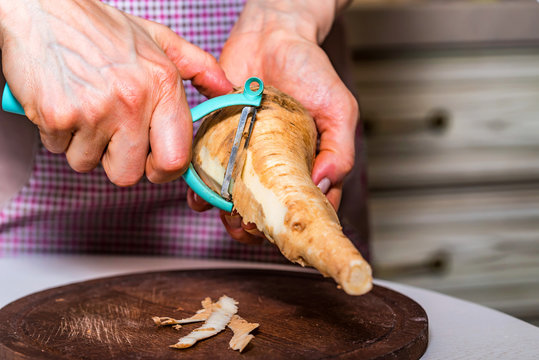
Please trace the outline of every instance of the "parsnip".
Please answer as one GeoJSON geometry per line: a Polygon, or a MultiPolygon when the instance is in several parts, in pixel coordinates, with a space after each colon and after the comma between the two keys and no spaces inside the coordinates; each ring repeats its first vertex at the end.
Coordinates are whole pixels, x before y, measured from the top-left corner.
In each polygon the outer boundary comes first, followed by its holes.
{"type": "MultiPolygon", "coordinates": [[[[294,99],[271,87],[266,87],[250,141],[246,151],[241,145],[231,187],[231,192],[235,209],[243,218],[244,222],[253,222],[264,235],[278,247],[285,257],[304,266],[313,266],[326,276],[331,276],[348,294],[359,295],[368,292],[372,286],[371,268],[343,232],[335,211],[324,195],[312,182],[311,173],[315,155],[317,134],[314,121],[305,109],[294,99]]],[[[219,193],[242,107],[228,107],[209,115],[202,124],[195,138],[193,162],[195,168],[205,183],[219,193]]]]}

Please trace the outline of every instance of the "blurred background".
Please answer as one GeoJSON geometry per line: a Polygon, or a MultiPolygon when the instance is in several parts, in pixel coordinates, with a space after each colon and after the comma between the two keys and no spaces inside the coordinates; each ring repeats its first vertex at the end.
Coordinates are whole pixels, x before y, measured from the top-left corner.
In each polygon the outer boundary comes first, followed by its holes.
{"type": "Polygon", "coordinates": [[[371,249],[373,263],[377,277],[431,289],[498,309],[539,326],[539,3],[535,0],[481,1],[427,1],[356,0],[345,14],[348,41],[353,54],[353,77],[358,93],[366,143],[363,148],[367,159],[371,249]]]}

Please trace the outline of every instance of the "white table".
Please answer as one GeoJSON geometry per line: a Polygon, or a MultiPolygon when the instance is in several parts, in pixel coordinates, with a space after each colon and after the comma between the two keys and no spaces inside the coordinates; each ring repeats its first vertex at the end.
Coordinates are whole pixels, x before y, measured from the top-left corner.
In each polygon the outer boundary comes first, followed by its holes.
{"type": "MultiPolygon", "coordinates": [[[[539,359],[539,328],[500,312],[468,302],[430,291],[385,281],[375,281],[379,284],[403,293],[418,302],[427,312],[429,319],[429,348],[422,359],[539,359]]],[[[37,291],[52,287],[99,277],[123,274],[134,272],[194,268],[237,267],[252,267],[272,269],[298,270],[298,267],[292,266],[234,262],[183,259],[158,257],[141,257],[53,255],[24,256],[0,258],[0,307],[21,297],[37,291]]]]}

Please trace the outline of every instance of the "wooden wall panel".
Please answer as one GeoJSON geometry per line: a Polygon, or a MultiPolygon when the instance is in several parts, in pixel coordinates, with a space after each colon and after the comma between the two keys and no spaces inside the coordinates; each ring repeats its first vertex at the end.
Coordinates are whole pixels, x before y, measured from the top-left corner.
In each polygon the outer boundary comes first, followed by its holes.
{"type": "Polygon", "coordinates": [[[462,1],[435,2],[423,1],[420,5],[410,2],[396,6],[377,5],[366,10],[360,5],[347,14],[350,41],[355,55],[354,77],[359,96],[362,120],[365,126],[368,170],[373,264],[376,276],[428,288],[496,308],[529,321],[539,323],[539,48],[529,45],[539,39],[539,32],[531,31],[539,22],[531,24],[529,19],[539,15],[539,4],[521,1],[484,4],[462,1]],[[518,26],[503,34],[503,25],[509,20],[518,26]],[[475,33],[471,32],[479,18],[491,22],[477,27],[475,33]],[[445,28],[450,22],[454,28],[450,31],[445,28]],[[431,33],[424,27],[431,23],[431,33]],[[478,8],[489,10],[478,14],[478,8]]]}
{"type": "Polygon", "coordinates": [[[438,185],[513,182],[539,180],[539,51],[526,51],[526,54],[473,53],[441,54],[435,51],[430,57],[424,52],[414,58],[408,55],[403,59],[356,61],[355,66],[355,78],[359,93],[362,118],[367,127],[370,185],[376,189],[438,185]]]}

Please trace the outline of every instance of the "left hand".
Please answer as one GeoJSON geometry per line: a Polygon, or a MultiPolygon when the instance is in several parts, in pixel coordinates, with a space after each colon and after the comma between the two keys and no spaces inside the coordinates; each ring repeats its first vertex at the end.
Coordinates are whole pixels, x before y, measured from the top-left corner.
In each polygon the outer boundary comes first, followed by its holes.
{"type": "MultiPolygon", "coordinates": [[[[233,239],[246,244],[261,244],[266,236],[257,229],[255,225],[251,223],[247,224],[243,223],[241,216],[234,211],[230,213],[220,210],[220,218],[226,230],[233,239]]],[[[210,209],[212,206],[197,195],[194,192],[191,188],[188,188],[187,197],[188,204],[194,211],[202,212],[210,209]]]]}
{"type": "MultiPolygon", "coordinates": [[[[313,182],[321,188],[336,210],[339,206],[342,194],[343,179],[353,168],[355,153],[354,148],[355,132],[359,115],[357,101],[338,76],[325,52],[317,45],[326,37],[332,23],[320,25],[320,17],[331,11],[323,8],[327,2],[320,2],[318,9],[312,9],[312,1],[285,2],[262,0],[250,0],[247,4],[224,47],[220,58],[220,62],[229,80],[236,85],[241,85],[249,76],[259,76],[266,85],[271,85],[297,99],[308,110],[315,120],[320,136],[319,152],[316,157],[312,175],[313,182]]],[[[248,226],[235,218],[221,212],[221,218],[229,234],[237,240],[251,243],[256,236],[248,226]]],[[[201,199],[195,200],[191,195],[191,208],[203,210],[206,205],[201,199]]],[[[330,14],[332,22],[334,14],[330,14]]]]}

